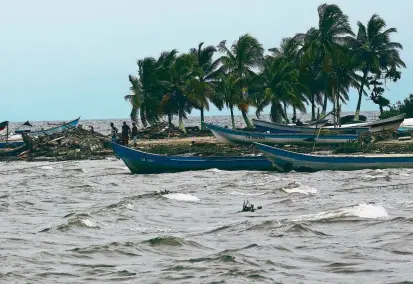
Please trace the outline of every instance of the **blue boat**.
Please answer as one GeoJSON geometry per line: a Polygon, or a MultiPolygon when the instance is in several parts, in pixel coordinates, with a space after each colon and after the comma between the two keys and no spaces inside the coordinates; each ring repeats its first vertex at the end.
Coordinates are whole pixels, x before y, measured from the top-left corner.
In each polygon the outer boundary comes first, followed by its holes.
{"type": "Polygon", "coordinates": [[[7,142],[5,137],[0,137],[0,148],[5,148],[7,144],[7,147],[18,147],[23,145],[24,143],[23,138],[21,133],[25,132],[28,136],[35,137],[46,135],[50,135],[61,132],[68,129],[73,128],[75,128],[79,122],[80,118],[80,117],[65,124],[63,124],[46,129],[39,130],[27,132],[25,131],[16,131],[16,134],[12,135],[8,137],[7,142]]]}
{"type": "Polygon", "coordinates": [[[174,172],[187,171],[203,170],[215,168],[222,170],[238,170],[265,171],[274,170],[270,161],[263,156],[248,156],[226,157],[222,156],[218,157],[196,157],[170,156],[153,154],[130,148],[111,142],[112,148],[116,156],[122,160],[133,174],[174,172]]]}
{"type": "Polygon", "coordinates": [[[325,132],[330,133],[339,134],[337,133],[356,134],[365,133],[369,132],[370,127],[358,127],[340,128],[342,127],[325,129],[321,127],[326,123],[318,124],[318,128],[305,126],[296,126],[284,124],[277,123],[255,119],[252,119],[253,123],[256,130],[260,132],[281,133],[295,133],[316,134],[325,132]]]}
{"type": "Polygon", "coordinates": [[[286,172],[293,170],[298,171],[311,172],[323,170],[338,170],[347,171],[351,170],[372,169],[401,168],[413,168],[413,154],[400,154],[348,155],[323,155],[303,154],[285,150],[258,143],[255,143],[259,150],[272,162],[274,167],[279,171],[286,172]]]}
{"type": "Polygon", "coordinates": [[[250,143],[257,142],[267,144],[306,144],[310,143],[325,144],[337,144],[357,140],[360,134],[346,134],[324,135],[301,133],[265,133],[249,131],[234,130],[222,127],[207,123],[203,123],[208,127],[221,143],[250,143]]]}

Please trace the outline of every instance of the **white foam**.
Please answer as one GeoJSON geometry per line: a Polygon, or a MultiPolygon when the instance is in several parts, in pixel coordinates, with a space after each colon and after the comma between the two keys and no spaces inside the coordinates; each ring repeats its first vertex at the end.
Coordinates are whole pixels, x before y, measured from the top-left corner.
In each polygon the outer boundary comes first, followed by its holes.
{"type": "Polygon", "coordinates": [[[249,196],[260,196],[266,194],[264,193],[245,193],[234,191],[230,192],[231,196],[232,195],[249,196]]]}
{"type": "Polygon", "coordinates": [[[175,193],[169,193],[171,194],[162,195],[166,198],[181,201],[183,201],[196,202],[201,200],[197,197],[189,194],[175,193]]]}
{"type": "Polygon", "coordinates": [[[223,171],[216,168],[211,168],[213,169],[209,169],[205,171],[217,173],[219,173],[223,171]]]}
{"type": "Polygon", "coordinates": [[[130,203],[128,203],[127,205],[126,203],[126,208],[130,210],[134,209],[134,205],[130,203]]]}
{"type": "Polygon", "coordinates": [[[98,227],[97,224],[96,224],[88,219],[81,219],[81,223],[87,227],[92,228],[96,228],[98,227]]]}
{"type": "Polygon", "coordinates": [[[49,170],[53,170],[54,168],[50,166],[43,166],[41,167],[40,168],[40,169],[49,170]]]}
{"type": "Polygon", "coordinates": [[[88,171],[82,168],[81,171],[84,173],[88,173],[88,171]]]}
{"type": "Polygon", "coordinates": [[[319,191],[315,188],[313,188],[306,185],[299,185],[299,186],[291,188],[283,188],[282,190],[287,193],[290,194],[294,193],[298,193],[307,195],[311,194],[315,194],[319,191]]]}
{"type": "Polygon", "coordinates": [[[355,217],[372,219],[383,218],[390,216],[387,211],[384,207],[380,205],[366,204],[360,204],[358,205],[344,208],[329,212],[320,212],[320,213],[301,216],[297,221],[316,221],[332,219],[336,218],[351,217],[355,217]]]}

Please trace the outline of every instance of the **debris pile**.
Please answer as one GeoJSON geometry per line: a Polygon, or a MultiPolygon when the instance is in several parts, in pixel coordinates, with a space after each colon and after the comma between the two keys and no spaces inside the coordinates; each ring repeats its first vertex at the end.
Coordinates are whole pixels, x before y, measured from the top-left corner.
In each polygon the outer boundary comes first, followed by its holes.
{"type": "Polygon", "coordinates": [[[190,127],[185,127],[186,132],[184,132],[175,126],[169,127],[168,123],[164,122],[161,122],[138,130],[138,139],[160,139],[176,137],[182,137],[182,138],[191,136],[192,137],[207,136],[213,134],[208,130],[201,130],[198,126],[190,127]]]}
{"type": "Polygon", "coordinates": [[[109,138],[92,130],[86,130],[80,127],[78,127],[51,135],[46,135],[37,137],[35,138],[23,133],[23,139],[26,144],[28,151],[21,154],[21,157],[30,160],[71,160],[94,159],[100,159],[113,153],[110,147],[109,138]]]}

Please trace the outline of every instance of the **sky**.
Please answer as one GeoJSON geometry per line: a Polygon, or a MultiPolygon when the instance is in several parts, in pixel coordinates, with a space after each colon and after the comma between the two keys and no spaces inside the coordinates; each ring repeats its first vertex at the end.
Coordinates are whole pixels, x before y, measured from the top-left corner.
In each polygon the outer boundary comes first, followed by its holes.
{"type": "MultiPolygon", "coordinates": [[[[84,119],[127,118],[130,112],[130,105],[122,98],[129,93],[128,74],[137,74],[136,61],[147,56],[157,57],[161,52],[175,48],[183,53],[203,42],[207,45],[216,45],[224,39],[229,45],[246,32],[254,36],[268,49],[278,46],[282,38],[306,31],[318,23],[317,6],[324,3],[338,4],[348,17],[355,32],[358,20],[365,23],[375,12],[384,18],[388,27],[396,27],[398,31],[391,40],[403,43],[402,58],[409,67],[403,71],[401,80],[395,84],[388,85],[385,95],[393,102],[401,100],[413,91],[410,81],[413,76],[413,39],[411,30],[413,18],[410,14],[413,9],[413,0],[396,0],[392,2],[381,0],[338,0],[334,1],[300,0],[212,0],[208,1],[174,0],[116,0],[35,0],[0,0],[0,121],[51,120],[69,120],[80,116],[84,119]]],[[[356,93],[352,91],[350,102],[343,106],[343,111],[354,111],[357,102],[356,93]]],[[[363,99],[362,110],[376,110],[377,106],[370,101],[363,99]]],[[[228,111],[220,112],[213,108],[207,115],[228,114],[228,111]]]]}

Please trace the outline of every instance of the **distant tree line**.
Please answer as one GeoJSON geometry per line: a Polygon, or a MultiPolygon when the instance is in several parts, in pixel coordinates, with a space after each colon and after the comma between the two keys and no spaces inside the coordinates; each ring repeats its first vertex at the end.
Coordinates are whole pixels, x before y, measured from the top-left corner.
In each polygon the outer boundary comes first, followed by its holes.
{"type": "Polygon", "coordinates": [[[252,127],[248,114],[250,106],[255,107],[257,117],[269,106],[271,120],[277,122],[288,122],[287,108],[292,107],[295,120],[297,111],[304,112],[310,105],[312,121],[316,119],[318,105],[322,110],[321,115],[326,115],[329,100],[333,105],[333,113],[339,115],[342,104],[349,100],[349,92],[351,88],[357,89],[357,105],[354,119],[358,121],[363,96],[367,96],[378,105],[381,111],[390,103],[384,96],[384,86],[387,81],[397,82],[401,76],[401,68],[407,67],[398,54],[403,45],[391,40],[391,35],[397,32],[396,28],[387,28],[384,20],[375,13],[365,25],[359,21],[357,33],[352,31],[348,18],[337,5],[322,4],[318,8],[319,23],[317,27],[312,27],[306,32],[282,39],[279,47],[271,48],[266,53],[262,44],[250,34],[243,35],[231,45],[227,45],[225,40],[214,46],[201,44],[185,53],[179,53],[175,49],[163,52],[157,57],[148,57],[138,60],[138,76],[128,75],[131,86],[131,95],[124,97],[132,103],[131,119],[135,121],[140,120],[144,126],[158,122],[162,116],[167,116],[170,124],[174,115],[179,117],[179,128],[184,129],[184,119],[194,109],[200,110],[202,128],[205,114],[213,103],[220,111],[225,107],[230,110],[233,128],[235,128],[234,117],[234,109],[240,111],[247,126],[252,127]],[[213,55],[220,55],[215,61],[213,55]]]}

